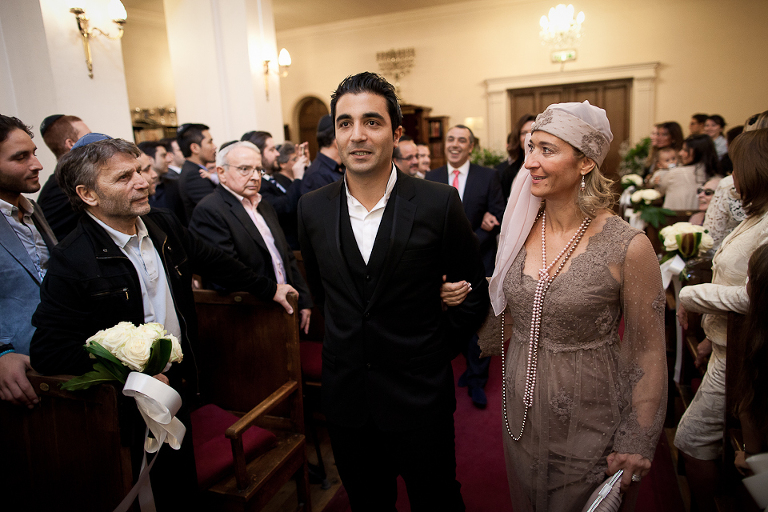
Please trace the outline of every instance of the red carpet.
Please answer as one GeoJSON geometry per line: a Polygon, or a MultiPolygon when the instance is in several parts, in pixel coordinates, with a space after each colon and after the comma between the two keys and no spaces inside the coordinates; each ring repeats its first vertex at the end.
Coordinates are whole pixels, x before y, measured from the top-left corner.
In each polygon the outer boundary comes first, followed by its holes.
{"type": "MultiPolygon", "coordinates": [[[[457,409],[455,413],[457,476],[468,512],[488,512],[512,511],[508,488],[502,444],[501,395],[501,357],[493,357],[490,368],[490,378],[486,388],[489,405],[484,411],[473,406],[465,388],[456,387],[457,409]]],[[[642,481],[636,508],[636,512],[682,512],[684,508],[678,489],[677,480],[666,437],[662,434],[655,456],[651,472],[642,481]]],[[[350,512],[346,491],[343,486],[325,508],[325,512],[350,512]]],[[[398,512],[411,512],[404,483],[399,478],[397,508],[398,512]]],[[[454,377],[456,381],[465,368],[464,358],[460,356],[453,361],[454,377]]]]}

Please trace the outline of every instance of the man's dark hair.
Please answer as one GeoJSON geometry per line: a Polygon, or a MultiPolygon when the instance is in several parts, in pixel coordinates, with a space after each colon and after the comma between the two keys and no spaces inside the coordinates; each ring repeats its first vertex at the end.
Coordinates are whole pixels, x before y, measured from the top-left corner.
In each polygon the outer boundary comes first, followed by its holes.
{"type": "Polygon", "coordinates": [[[163,138],[158,141],[165,148],[168,153],[172,153],[173,152],[172,141],[176,139],[174,138],[163,138]]]}
{"type": "Polygon", "coordinates": [[[159,141],[145,141],[138,144],[138,147],[140,151],[148,156],[154,160],[155,158],[157,147],[166,147],[163,143],[159,141]]]}
{"type": "Polygon", "coordinates": [[[317,143],[319,148],[323,148],[330,147],[335,139],[335,132],[334,123],[332,122],[323,130],[318,130],[316,136],[317,143]]]}
{"type": "Polygon", "coordinates": [[[69,149],[66,145],[66,139],[77,141],[77,132],[71,124],[75,122],[82,122],[81,118],[70,115],[64,115],[51,124],[46,130],[43,139],[48,148],[52,151],[57,160],[61,158],[64,154],[68,153],[69,149]]]}
{"type": "Polygon", "coordinates": [[[726,123],[723,117],[717,114],[714,114],[707,117],[707,120],[711,120],[717,124],[722,128],[726,127],[726,123]]]}
{"type": "Polygon", "coordinates": [[[697,123],[702,124],[707,120],[708,116],[707,114],[698,113],[693,115],[692,114],[692,119],[696,120],[697,123]]]}
{"type": "Polygon", "coordinates": [[[0,143],[4,142],[12,131],[18,129],[23,131],[28,134],[31,139],[34,135],[30,128],[23,123],[22,121],[15,117],[7,116],[0,114],[0,143]]]}
{"type": "MultiPolygon", "coordinates": [[[[399,145],[393,149],[393,159],[402,159],[402,156],[399,145]]],[[[399,144],[404,142],[411,141],[415,143],[415,142],[412,137],[411,137],[407,135],[402,135],[399,140],[399,144]]]]}
{"type": "Polygon", "coordinates": [[[402,114],[394,87],[388,81],[378,74],[369,72],[365,72],[355,75],[349,76],[342,81],[334,92],[331,97],[331,114],[335,130],[336,110],[336,105],[339,99],[344,95],[349,93],[358,94],[367,92],[381,96],[385,98],[391,122],[393,135],[397,128],[402,125],[402,114]]]}
{"type": "Polygon", "coordinates": [[[476,141],[474,134],[471,129],[467,126],[462,124],[458,124],[451,127],[451,129],[456,128],[465,129],[469,132],[470,140],[470,145],[474,145],[476,141]]]}
{"type": "Polygon", "coordinates": [[[184,157],[188,158],[192,155],[191,146],[194,143],[199,145],[204,138],[203,131],[209,130],[209,127],[203,124],[188,123],[190,124],[184,124],[177,129],[177,140],[180,149],[184,157]]]}
{"type": "Polygon", "coordinates": [[[90,143],[70,151],[59,160],[55,170],[55,175],[59,185],[66,194],[73,208],[77,211],[85,211],[87,206],[80,198],[77,192],[77,188],[80,184],[91,190],[97,190],[96,184],[99,169],[103,166],[117,153],[127,154],[137,158],[141,155],[138,147],[133,143],[122,139],[107,139],[90,143]]]}
{"type": "Polygon", "coordinates": [[[271,133],[264,131],[248,131],[241,137],[241,141],[247,141],[252,143],[257,146],[262,154],[263,154],[267,139],[272,138],[271,133]]]}

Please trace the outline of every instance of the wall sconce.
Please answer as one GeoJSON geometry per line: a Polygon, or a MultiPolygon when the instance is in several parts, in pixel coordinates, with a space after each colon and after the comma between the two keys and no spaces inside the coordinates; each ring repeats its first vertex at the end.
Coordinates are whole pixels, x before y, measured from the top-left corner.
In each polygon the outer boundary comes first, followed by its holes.
{"type": "Polygon", "coordinates": [[[552,62],[564,62],[576,59],[576,50],[572,48],[576,46],[581,36],[581,30],[585,17],[584,12],[579,12],[574,20],[574,5],[559,4],[549,10],[548,16],[542,16],[540,20],[542,44],[548,45],[554,49],[551,55],[552,62]]]}
{"type": "Polygon", "coordinates": [[[75,0],[70,3],[70,12],[74,14],[76,18],[78,29],[82,38],[89,78],[93,79],[93,71],[92,58],[90,46],[90,39],[94,37],[97,32],[110,39],[115,40],[122,38],[127,17],[125,8],[120,0],[110,0],[107,10],[109,17],[118,27],[118,31],[117,35],[113,36],[96,27],[89,29],[89,19],[82,4],[83,2],[75,0]]]}
{"type": "MultiPolygon", "coordinates": [[[[278,60],[278,71],[274,72],[279,76],[284,77],[288,76],[288,69],[292,63],[291,57],[287,49],[283,48],[279,51],[278,60]]],[[[271,70],[270,67],[270,60],[264,60],[265,89],[267,102],[269,99],[269,74],[271,70]]]]}

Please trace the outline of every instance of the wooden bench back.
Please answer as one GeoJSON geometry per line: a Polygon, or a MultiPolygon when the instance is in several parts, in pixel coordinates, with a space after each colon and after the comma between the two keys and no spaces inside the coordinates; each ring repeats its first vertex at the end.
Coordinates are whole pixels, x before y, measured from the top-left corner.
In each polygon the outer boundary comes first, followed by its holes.
{"type": "Polygon", "coordinates": [[[0,487],[4,510],[63,510],[96,511],[113,510],[132,487],[132,468],[128,435],[120,429],[120,417],[127,405],[135,408],[134,400],[122,397],[118,388],[110,384],[103,384],[84,391],[70,392],[61,390],[60,386],[69,376],[46,377],[31,371],[27,375],[41,402],[32,410],[0,401],[0,451],[5,469],[0,487]]]}
{"type": "MultiPolygon", "coordinates": [[[[296,298],[291,297],[290,301],[295,312],[289,316],[278,303],[260,301],[247,293],[236,293],[224,295],[208,290],[194,290],[198,320],[200,349],[197,361],[201,377],[201,388],[204,400],[239,414],[249,411],[287,382],[291,380],[301,383],[297,306],[296,298]]],[[[304,431],[300,404],[293,403],[289,406],[280,406],[271,413],[298,423],[304,431]]]]}

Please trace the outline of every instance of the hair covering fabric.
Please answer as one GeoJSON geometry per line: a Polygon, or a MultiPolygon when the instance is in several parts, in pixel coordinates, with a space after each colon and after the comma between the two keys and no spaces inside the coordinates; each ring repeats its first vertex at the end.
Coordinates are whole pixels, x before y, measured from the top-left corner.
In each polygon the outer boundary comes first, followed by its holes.
{"type": "MultiPolygon", "coordinates": [[[[532,178],[526,165],[529,153],[525,151],[525,160],[512,185],[508,203],[504,214],[493,276],[489,279],[489,294],[495,317],[500,315],[506,307],[506,297],[503,291],[503,281],[513,262],[526,240],[534,223],[542,200],[531,193],[532,178]]],[[[550,105],[545,111],[537,117],[531,132],[541,130],[556,136],[582,151],[586,156],[594,160],[599,167],[604,160],[613,137],[605,111],[586,102],[580,103],[563,103],[550,105]]],[[[528,147],[531,134],[526,135],[524,147],[528,147]]]]}
{"type": "Polygon", "coordinates": [[[91,143],[103,140],[111,139],[113,138],[105,134],[97,133],[89,133],[80,138],[73,146],[71,150],[87,145],[91,143]]]}
{"type": "Polygon", "coordinates": [[[613,137],[605,110],[592,105],[587,100],[582,103],[574,102],[554,104],[549,106],[544,112],[538,115],[532,127],[531,132],[539,130],[552,134],[569,143],[595,162],[599,168],[608,153],[613,137]]]}

